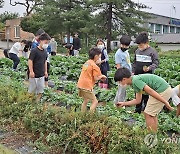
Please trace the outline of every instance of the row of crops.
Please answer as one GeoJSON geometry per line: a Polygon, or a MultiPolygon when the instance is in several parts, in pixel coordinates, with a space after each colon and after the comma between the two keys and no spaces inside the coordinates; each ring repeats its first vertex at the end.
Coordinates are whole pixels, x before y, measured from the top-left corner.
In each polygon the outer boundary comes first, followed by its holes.
{"type": "MultiPolygon", "coordinates": [[[[159,131],[158,135],[159,141],[156,147],[150,148],[144,143],[144,138],[147,133],[145,127],[145,121],[143,115],[133,114],[134,108],[118,109],[114,108],[113,101],[117,89],[116,84],[113,80],[113,75],[115,71],[113,55],[110,55],[110,62],[111,70],[109,74],[111,89],[107,90],[99,89],[96,85],[95,91],[99,101],[107,103],[98,106],[96,114],[92,114],[88,113],[84,114],[80,112],[80,108],[82,101],[78,96],[77,93],[76,83],[81,71],[82,64],[87,60],[87,56],[84,55],[78,58],[74,57],[56,56],[51,58],[51,67],[50,80],[55,83],[55,87],[46,89],[40,103],[35,101],[35,97],[27,93],[27,86],[23,83],[27,78],[26,72],[27,68],[27,60],[22,57],[19,67],[19,71],[15,72],[11,70],[12,62],[8,59],[0,59],[0,120],[1,126],[7,127],[11,127],[18,132],[27,132],[30,134],[31,144],[41,151],[48,153],[110,153],[138,153],[172,153],[176,154],[179,150],[179,144],[164,143],[161,139],[167,137],[172,133],[179,134],[180,123],[180,119],[175,116],[175,112],[171,112],[163,111],[159,116],[159,131]]],[[[164,56],[160,58],[160,66],[155,73],[161,76],[173,86],[180,84],[180,62],[179,58],[173,58],[164,56]]],[[[135,96],[133,91],[129,86],[127,95],[127,99],[131,99],[135,96]]]]}

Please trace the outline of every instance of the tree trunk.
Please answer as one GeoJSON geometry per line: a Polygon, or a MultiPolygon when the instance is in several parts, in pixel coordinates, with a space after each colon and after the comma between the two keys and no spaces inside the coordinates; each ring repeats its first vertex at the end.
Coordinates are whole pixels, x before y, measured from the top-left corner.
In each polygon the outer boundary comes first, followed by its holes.
{"type": "Polygon", "coordinates": [[[108,6],[107,21],[107,51],[110,52],[111,50],[111,44],[112,30],[112,3],[109,3],[108,6]]]}

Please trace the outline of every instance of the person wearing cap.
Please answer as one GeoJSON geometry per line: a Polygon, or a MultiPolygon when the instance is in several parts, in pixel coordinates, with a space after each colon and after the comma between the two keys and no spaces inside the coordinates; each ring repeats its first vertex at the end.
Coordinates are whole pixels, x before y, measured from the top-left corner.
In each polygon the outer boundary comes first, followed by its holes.
{"type": "Polygon", "coordinates": [[[39,40],[40,35],[46,32],[42,29],[40,29],[36,32],[35,37],[32,43],[31,50],[37,47],[38,46],[40,41],[39,40]]]}

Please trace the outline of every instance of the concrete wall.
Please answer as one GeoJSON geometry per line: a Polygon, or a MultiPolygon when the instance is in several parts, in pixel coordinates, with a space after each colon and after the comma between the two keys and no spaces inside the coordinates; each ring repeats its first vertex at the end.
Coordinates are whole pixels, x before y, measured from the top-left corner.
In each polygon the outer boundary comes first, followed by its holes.
{"type": "Polygon", "coordinates": [[[15,28],[16,26],[20,26],[21,18],[19,18],[17,19],[8,20],[6,21],[6,25],[5,34],[6,34],[5,38],[7,39],[7,31],[9,31],[9,39],[10,39],[15,42],[18,41],[25,39],[28,40],[32,40],[34,38],[34,34],[32,33],[27,32],[23,31],[20,27],[20,37],[15,37],[15,28]]]}
{"type": "Polygon", "coordinates": [[[163,51],[176,50],[180,50],[180,44],[158,44],[158,45],[161,49],[163,51]]]}

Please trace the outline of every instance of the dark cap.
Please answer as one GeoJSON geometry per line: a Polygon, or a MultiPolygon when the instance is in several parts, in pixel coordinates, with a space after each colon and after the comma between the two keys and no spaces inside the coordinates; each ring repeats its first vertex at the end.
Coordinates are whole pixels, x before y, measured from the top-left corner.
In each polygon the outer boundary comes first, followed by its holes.
{"type": "Polygon", "coordinates": [[[42,29],[40,29],[36,32],[36,36],[38,36],[46,32],[42,29]]]}

